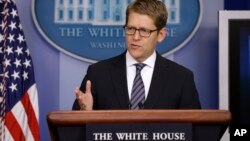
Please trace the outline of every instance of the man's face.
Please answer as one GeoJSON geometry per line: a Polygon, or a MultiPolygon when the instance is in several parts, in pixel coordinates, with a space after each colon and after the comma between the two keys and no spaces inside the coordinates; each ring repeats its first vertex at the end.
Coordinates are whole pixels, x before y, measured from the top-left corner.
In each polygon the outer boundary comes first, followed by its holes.
{"type": "MultiPolygon", "coordinates": [[[[134,35],[127,35],[126,33],[126,43],[127,49],[130,54],[133,58],[139,62],[142,62],[148,58],[154,51],[156,47],[157,43],[163,41],[166,35],[166,28],[164,28],[159,31],[160,32],[154,31],[156,32],[151,32],[151,35],[148,37],[144,37],[140,36],[139,31],[137,30],[134,35]]],[[[128,18],[127,27],[129,27],[139,29],[146,29],[153,30],[157,29],[152,18],[151,19],[148,15],[144,15],[133,12],[131,12],[128,18]]]]}

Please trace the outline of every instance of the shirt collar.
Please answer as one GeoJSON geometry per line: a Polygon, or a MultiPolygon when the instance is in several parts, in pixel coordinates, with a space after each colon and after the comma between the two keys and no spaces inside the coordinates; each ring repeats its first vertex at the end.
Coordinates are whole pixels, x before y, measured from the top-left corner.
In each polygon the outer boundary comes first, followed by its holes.
{"type": "MultiPolygon", "coordinates": [[[[147,65],[145,66],[148,66],[152,68],[154,67],[156,59],[156,52],[155,50],[151,56],[150,56],[143,62],[141,62],[147,65]]],[[[138,62],[132,57],[128,51],[126,53],[126,66],[129,67],[134,65],[135,64],[140,63],[138,62]]]]}

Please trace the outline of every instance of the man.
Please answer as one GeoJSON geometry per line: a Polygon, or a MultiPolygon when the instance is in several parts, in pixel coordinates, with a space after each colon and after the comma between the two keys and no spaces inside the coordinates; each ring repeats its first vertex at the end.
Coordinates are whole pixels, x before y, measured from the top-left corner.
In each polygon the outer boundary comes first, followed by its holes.
{"type": "Polygon", "coordinates": [[[73,106],[73,110],[91,110],[96,109],[100,110],[109,109],[199,109],[201,108],[198,95],[194,81],[192,72],[182,66],[160,56],[156,51],[156,46],[165,39],[167,32],[166,26],[168,14],[165,5],[161,1],[155,0],[136,0],[127,7],[126,14],[126,22],[124,28],[126,35],[126,44],[127,50],[119,56],[90,65],[86,75],[82,82],[81,87],[75,89],[76,99],[73,106]]]}

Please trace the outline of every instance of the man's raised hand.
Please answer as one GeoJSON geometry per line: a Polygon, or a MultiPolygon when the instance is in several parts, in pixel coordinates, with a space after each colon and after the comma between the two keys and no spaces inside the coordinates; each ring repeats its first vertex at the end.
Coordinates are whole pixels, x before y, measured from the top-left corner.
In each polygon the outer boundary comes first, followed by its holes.
{"type": "Polygon", "coordinates": [[[84,94],[78,87],[75,90],[76,98],[81,109],[82,110],[92,110],[93,108],[93,97],[91,91],[91,81],[89,80],[87,80],[86,85],[86,89],[84,94]]]}

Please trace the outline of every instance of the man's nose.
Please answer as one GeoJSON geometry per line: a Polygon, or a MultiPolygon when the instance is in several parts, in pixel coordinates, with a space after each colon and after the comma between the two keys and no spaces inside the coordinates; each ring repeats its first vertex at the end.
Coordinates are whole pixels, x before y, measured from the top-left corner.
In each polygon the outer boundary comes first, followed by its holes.
{"type": "Polygon", "coordinates": [[[133,39],[137,40],[141,37],[140,36],[139,30],[136,30],[133,36],[133,39]]]}

